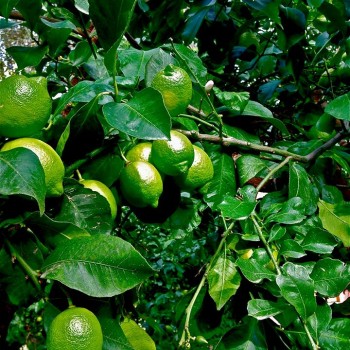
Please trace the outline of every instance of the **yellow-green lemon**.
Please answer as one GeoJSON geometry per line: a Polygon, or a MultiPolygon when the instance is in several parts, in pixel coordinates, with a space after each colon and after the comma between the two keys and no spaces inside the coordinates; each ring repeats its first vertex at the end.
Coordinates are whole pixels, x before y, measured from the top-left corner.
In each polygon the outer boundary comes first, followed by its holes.
{"type": "Polygon", "coordinates": [[[192,164],[194,159],[194,150],[193,146],[191,142],[186,136],[179,132],[175,130],[171,130],[170,136],[171,136],[170,140],[157,140],[153,141],[151,156],[152,162],[159,171],[167,175],[176,176],[186,172],[192,164]]]}
{"type": "Polygon", "coordinates": [[[116,218],[117,212],[117,204],[116,199],[114,195],[110,189],[103,183],[97,180],[87,179],[85,179],[80,181],[80,182],[85,188],[89,188],[93,191],[97,192],[105,198],[109,204],[111,212],[111,216],[113,220],[116,218]]]}
{"type": "Polygon", "coordinates": [[[183,189],[188,191],[192,191],[200,188],[206,185],[212,179],[214,175],[214,171],[212,162],[210,158],[206,152],[201,148],[195,145],[193,145],[195,157],[193,163],[187,172],[177,177],[176,180],[179,186],[183,189]]]}
{"type": "Polygon", "coordinates": [[[129,162],[123,169],[120,176],[120,189],[123,196],[130,204],[136,207],[146,207],[148,206],[156,208],[158,205],[159,198],[163,191],[163,184],[161,176],[155,167],[151,163],[142,161],[129,162]]]}
{"type": "Polygon", "coordinates": [[[183,69],[174,65],[170,64],[155,75],[151,83],[151,86],[156,89],[162,94],[164,103],[171,116],[175,117],[181,113],[184,113],[192,98],[192,82],[190,77],[187,72],[183,69]]]}
{"type": "Polygon", "coordinates": [[[35,77],[29,78],[22,75],[13,75],[0,81],[0,136],[14,138],[31,136],[37,133],[45,126],[49,119],[52,107],[52,102],[47,89],[47,80],[43,77],[35,77]]]}
{"type": "Polygon", "coordinates": [[[19,138],[14,140],[9,141],[3,145],[1,151],[7,151],[15,148],[22,147],[26,148],[30,150],[35,153],[39,160],[43,168],[45,176],[46,190],[46,197],[54,197],[59,196],[63,194],[63,179],[65,172],[64,164],[59,156],[53,148],[48,144],[38,139],[32,138],[19,138]]]}
{"type": "Polygon", "coordinates": [[[152,142],[140,142],[131,148],[126,154],[126,159],[129,161],[143,161],[150,162],[150,158],[152,146],[152,142]]]}
{"type": "Polygon", "coordinates": [[[103,336],[101,326],[96,316],[88,309],[80,307],[70,307],[56,316],[49,327],[46,342],[47,350],[102,350],[103,342],[103,336]]]}

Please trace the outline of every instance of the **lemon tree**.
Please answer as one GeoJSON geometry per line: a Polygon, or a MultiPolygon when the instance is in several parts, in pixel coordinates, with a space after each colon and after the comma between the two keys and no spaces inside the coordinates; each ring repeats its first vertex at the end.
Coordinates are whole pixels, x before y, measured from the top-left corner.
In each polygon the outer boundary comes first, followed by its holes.
{"type": "Polygon", "coordinates": [[[23,75],[19,75],[15,74],[0,81],[0,136],[16,138],[17,137],[27,137],[37,134],[48,122],[52,107],[52,103],[51,98],[47,89],[47,79],[43,77],[27,77],[23,75]]]}
{"type": "Polygon", "coordinates": [[[62,349],[71,350],[75,349],[96,350],[102,349],[103,341],[103,336],[101,326],[96,316],[92,312],[85,308],[77,307],[73,306],[58,314],[53,320],[49,327],[46,344],[48,350],[55,350],[62,349]]]}
{"type": "Polygon", "coordinates": [[[350,161],[349,94],[348,79],[350,75],[349,6],[345,1],[138,1],[134,0],[44,1],[1,0],[0,5],[0,291],[0,349],[8,349],[202,349],[350,349],[349,331],[350,161]]]}

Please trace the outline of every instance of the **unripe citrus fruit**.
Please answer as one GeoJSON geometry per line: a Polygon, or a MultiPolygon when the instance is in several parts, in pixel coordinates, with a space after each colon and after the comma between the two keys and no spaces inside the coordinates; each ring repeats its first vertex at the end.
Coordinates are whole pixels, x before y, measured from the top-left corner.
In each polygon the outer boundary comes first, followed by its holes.
{"type": "Polygon", "coordinates": [[[132,205],[136,207],[145,207],[150,206],[156,208],[158,205],[159,198],[163,190],[163,184],[161,176],[155,167],[150,163],[142,161],[138,161],[134,162],[131,162],[126,165],[122,171],[120,177],[120,189],[124,198],[132,205]]]}
{"type": "Polygon", "coordinates": [[[192,83],[191,79],[188,74],[185,70],[179,67],[170,64],[155,75],[150,85],[161,93],[163,97],[164,103],[171,116],[174,117],[182,113],[184,113],[192,98],[192,83]]]}
{"type": "Polygon", "coordinates": [[[43,77],[36,77],[30,78],[20,75],[14,75],[4,79],[0,83],[0,135],[13,138],[30,136],[41,130],[46,124],[50,116],[52,106],[52,102],[47,89],[47,80],[43,77]]]}
{"type": "Polygon", "coordinates": [[[142,142],[140,143],[139,143],[134,146],[127,152],[126,157],[127,160],[132,162],[135,161],[143,161],[150,162],[150,158],[152,146],[152,142],[142,142]]]}
{"type": "Polygon", "coordinates": [[[111,216],[113,220],[116,218],[117,210],[117,204],[116,199],[114,195],[110,189],[103,183],[99,181],[95,180],[87,179],[85,180],[81,180],[80,182],[85,188],[89,188],[93,191],[97,192],[101,195],[108,201],[111,211],[111,216]]]}
{"type": "Polygon", "coordinates": [[[171,129],[170,136],[171,136],[170,140],[157,140],[153,141],[152,150],[151,154],[152,162],[159,171],[167,175],[176,176],[186,172],[192,164],[194,159],[194,151],[193,146],[191,142],[186,136],[179,132],[171,129]]]}
{"type": "Polygon", "coordinates": [[[214,173],[213,165],[211,160],[207,153],[201,148],[195,145],[193,145],[195,157],[193,163],[186,173],[181,175],[176,178],[178,185],[183,189],[188,191],[192,191],[200,188],[207,184],[213,177],[214,173]]]}
{"type": "Polygon", "coordinates": [[[30,138],[20,138],[8,142],[3,145],[1,151],[7,151],[15,148],[22,147],[26,148],[30,150],[35,153],[39,160],[43,168],[45,176],[46,190],[46,197],[54,197],[59,196],[63,194],[63,178],[65,173],[65,169],[63,163],[61,159],[54,149],[48,144],[38,139],[30,138]]]}
{"type": "Polygon", "coordinates": [[[49,327],[46,344],[47,346],[47,350],[101,350],[103,343],[103,336],[101,326],[96,316],[92,312],[85,308],[79,307],[70,307],[56,316],[49,327]]]}

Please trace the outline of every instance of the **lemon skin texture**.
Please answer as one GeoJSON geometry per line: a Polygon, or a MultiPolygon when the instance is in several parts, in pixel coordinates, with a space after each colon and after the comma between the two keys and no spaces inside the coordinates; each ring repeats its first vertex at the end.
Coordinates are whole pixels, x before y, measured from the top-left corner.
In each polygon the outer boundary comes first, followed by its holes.
{"type": "Polygon", "coordinates": [[[126,159],[129,161],[142,161],[151,162],[150,157],[151,159],[151,155],[152,143],[150,142],[140,142],[131,148],[126,154],[126,159]]]}
{"type": "Polygon", "coordinates": [[[111,190],[103,183],[99,181],[95,180],[85,179],[87,180],[81,180],[80,182],[85,188],[89,188],[93,191],[97,192],[107,200],[109,204],[111,211],[111,216],[113,220],[116,218],[117,212],[117,204],[116,199],[111,190]]]}
{"type": "Polygon", "coordinates": [[[39,132],[47,123],[49,119],[52,107],[52,102],[47,89],[47,80],[43,77],[36,77],[30,78],[20,75],[14,75],[4,79],[0,83],[0,136],[12,138],[25,137],[31,136],[39,132]]]}
{"type": "Polygon", "coordinates": [[[183,189],[187,191],[192,191],[201,188],[209,183],[209,181],[213,178],[214,174],[214,170],[212,162],[210,158],[206,152],[201,148],[193,144],[195,154],[193,163],[186,173],[179,176],[176,179],[177,184],[183,189]]]}
{"type": "Polygon", "coordinates": [[[46,344],[47,346],[47,350],[102,350],[103,342],[103,336],[101,326],[96,316],[90,310],[80,307],[70,307],[56,316],[49,327],[48,331],[46,344]]]}
{"type": "Polygon", "coordinates": [[[170,135],[171,136],[170,140],[157,140],[153,141],[151,156],[152,162],[159,171],[164,174],[172,176],[176,176],[186,172],[192,164],[194,159],[194,150],[193,146],[191,142],[186,136],[179,132],[175,130],[171,130],[170,135]]]}
{"type": "Polygon", "coordinates": [[[142,161],[129,162],[123,169],[120,175],[120,189],[123,196],[130,204],[136,207],[148,207],[148,206],[156,208],[158,205],[159,198],[163,191],[163,184],[161,176],[156,168],[151,163],[142,161]]]}
{"type": "Polygon", "coordinates": [[[55,197],[59,196],[63,194],[63,180],[65,172],[65,168],[63,163],[61,159],[54,149],[48,144],[38,139],[32,138],[20,138],[6,142],[1,149],[1,151],[7,151],[16,148],[21,147],[26,148],[30,150],[36,154],[43,168],[45,176],[46,190],[46,197],[55,197]]]}
{"type": "Polygon", "coordinates": [[[170,64],[156,74],[153,79],[150,86],[159,91],[162,95],[165,107],[166,107],[171,117],[175,117],[180,114],[185,112],[187,107],[191,101],[193,92],[191,79],[188,74],[185,70],[179,67],[170,64]]]}

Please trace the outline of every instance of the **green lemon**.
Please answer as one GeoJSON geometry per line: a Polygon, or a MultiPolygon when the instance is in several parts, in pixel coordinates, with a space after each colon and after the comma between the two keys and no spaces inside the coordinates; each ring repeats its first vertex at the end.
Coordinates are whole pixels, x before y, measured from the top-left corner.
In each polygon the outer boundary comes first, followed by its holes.
{"type": "Polygon", "coordinates": [[[29,149],[36,154],[43,168],[45,176],[46,190],[46,197],[54,197],[59,196],[63,194],[63,179],[65,172],[64,164],[59,156],[53,148],[48,144],[38,139],[30,138],[19,138],[14,140],[9,141],[3,145],[1,151],[7,151],[15,148],[22,147],[29,149]]]}
{"type": "Polygon", "coordinates": [[[214,175],[214,171],[212,162],[210,158],[206,152],[201,148],[193,144],[194,152],[194,159],[193,163],[186,173],[181,175],[176,178],[176,181],[181,188],[188,191],[192,191],[200,188],[208,184],[208,182],[212,179],[214,175]]]}
{"type": "Polygon", "coordinates": [[[109,204],[111,210],[111,214],[113,221],[116,217],[117,213],[117,204],[116,199],[114,195],[110,189],[103,183],[99,181],[95,180],[87,179],[85,180],[81,180],[80,182],[85,188],[89,188],[93,191],[97,192],[105,198],[109,204]]]}
{"type": "Polygon", "coordinates": [[[176,176],[186,172],[192,164],[194,159],[194,150],[193,146],[191,142],[186,136],[179,132],[171,129],[170,137],[171,136],[170,140],[157,140],[153,141],[151,156],[152,162],[159,171],[167,175],[176,176]]]}
{"type": "Polygon", "coordinates": [[[182,113],[184,113],[192,98],[192,83],[191,79],[188,74],[185,70],[179,67],[170,64],[155,75],[150,85],[161,93],[163,97],[164,103],[171,116],[174,117],[182,113]]]}
{"type": "Polygon", "coordinates": [[[150,206],[156,208],[158,205],[159,198],[163,191],[163,184],[161,176],[156,168],[151,163],[142,161],[137,161],[128,163],[127,164],[122,171],[120,177],[120,189],[123,196],[130,204],[136,207],[145,207],[150,206]]]}
{"type": "Polygon", "coordinates": [[[140,142],[131,148],[126,154],[126,159],[131,162],[136,161],[143,161],[150,162],[150,158],[152,146],[152,142],[140,142]]]}
{"type": "Polygon", "coordinates": [[[34,77],[30,78],[20,75],[14,75],[4,79],[0,83],[0,135],[11,138],[26,137],[31,136],[39,131],[45,126],[49,119],[52,107],[52,102],[47,89],[47,80],[43,77],[34,77]]]}
{"type": "Polygon", "coordinates": [[[46,344],[47,346],[47,350],[102,350],[103,342],[103,336],[101,326],[96,316],[92,312],[85,308],[79,307],[70,307],[56,316],[49,327],[48,331],[46,344]]]}

